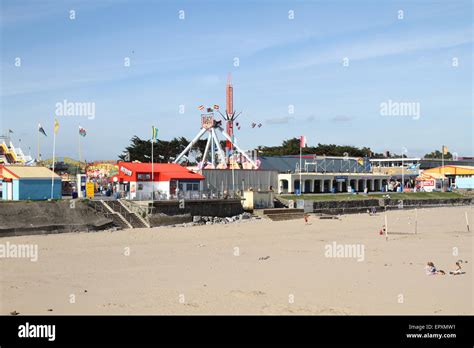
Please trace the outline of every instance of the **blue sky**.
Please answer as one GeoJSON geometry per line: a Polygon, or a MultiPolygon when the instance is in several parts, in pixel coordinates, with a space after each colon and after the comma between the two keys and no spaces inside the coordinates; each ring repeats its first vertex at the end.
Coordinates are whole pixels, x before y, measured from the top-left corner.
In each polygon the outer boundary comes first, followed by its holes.
{"type": "Polygon", "coordinates": [[[56,103],[64,101],[96,103],[96,113],[93,119],[82,116],[58,116],[61,127],[57,139],[57,155],[78,157],[78,125],[85,127],[89,133],[83,141],[83,154],[87,160],[116,159],[133,136],[149,137],[152,123],[158,127],[160,139],[168,139],[178,135],[191,138],[198,132],[200,122],[198,105],[225,105],[225,85],[228,71],[233,75],[235,109],[243,112],[239,119],[243,127],[236,134],[242,147],[249,149],[262,145],[279,145],[282,140],[305,134],[310,146],[320,142],[372,147],[377,152],[388,150],[399,153],[406,147],[409,156],[418,156],[439,148],[443,143],[461,156],[473,155],[472,61],[473,23],[471,1],[209,1],[103,1],[1,1],[1,77],[0,134],[12,129],[15,143],[20,137],[23,149],[31,148],[32,155],[36,155],[37,124],[41,123],[49,136],[42,139],[42,157],[50,157],[52,150],[52,133],[56,103]],[[388,101],[420,103],[420,118],[380,115],[380,104],[388,101]],[[252,122],[264,124],[261,128],[250,128],[252,122]],[[16,57],[21,57],[21,67],[14,66],[16,57]],[[123,67],[126,56],[130,58],[130,67],[123,67]],[[185,20],[179,18],[179,10],[185,10],[185,20]],[[70,10],[75,10],[76,19],[70,20],[70,10]],[[185,105],[185,113],[179,113],[179,105],[185,105]],[[344,57],[349,58],[349,66],[343,66],[344,57]],[[294,19],[289,19],[289,10],[294,11],[294,19]],[[294,114],[289,113],[289,105],[294,105],[294,114]],[[398,19],[399,10],[403,10],[403,19],[398,19]],[[453,58],[457,58],[458,66],[453,67],[453,58]],[[236,56],[240,66],[234,66],[236,56]]]}

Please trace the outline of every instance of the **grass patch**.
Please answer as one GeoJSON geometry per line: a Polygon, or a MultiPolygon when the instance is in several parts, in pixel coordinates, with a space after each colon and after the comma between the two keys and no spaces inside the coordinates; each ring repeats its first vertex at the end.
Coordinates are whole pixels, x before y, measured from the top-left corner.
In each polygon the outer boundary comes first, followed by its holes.
{"type": "Polygon", "coordinates": [[[398,193],[394,193],[375,193],[366,195],[362,194],[303,194],[302,196],[290,195],[281,195],[282,198],[289,200],[289,199],[296,200],[302,199],[306,200],[323,201],[331,201],[354,200],[377,199],[381,198],[388,194],[391,199],[401,199],[405,200],[414,199],[444,199],[465,198],[462,194],[454,192],[418,192],[414,193],[412,192],[398,193]]]}

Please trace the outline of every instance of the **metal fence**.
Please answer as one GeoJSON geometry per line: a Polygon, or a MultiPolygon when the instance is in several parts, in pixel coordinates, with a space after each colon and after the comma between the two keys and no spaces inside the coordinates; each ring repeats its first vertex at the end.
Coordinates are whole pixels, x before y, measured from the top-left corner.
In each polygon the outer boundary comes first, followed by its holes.
{"type": "Polygon", "coordinates": [[[213,169],[211,170],[202,170],[201,174],[205,177],[203,184],[203,188],[208,189],[217,190],[222,192],[235,190],[235,191],[252,189],[255,190],[267,190],[271,187],[274,188],[278,187],[278,171],[258,170],[227,170],[213,169]]]}
{"type": "Polygon", "coordinates": [[[208,190],[203,190],[201,191],[181,191],[176,194],[172,194],[168,195],[162,192],[158,191],[153,193],[151,192],[137,192],[136,197],[131,200],[142,201],[149,201],[153,200],[158,201],[175,200],[179,200],[183,199],[188,200],[201,200],[224,199],[238,199],[242,196],[240,191],[230,191],[208,190]]]}

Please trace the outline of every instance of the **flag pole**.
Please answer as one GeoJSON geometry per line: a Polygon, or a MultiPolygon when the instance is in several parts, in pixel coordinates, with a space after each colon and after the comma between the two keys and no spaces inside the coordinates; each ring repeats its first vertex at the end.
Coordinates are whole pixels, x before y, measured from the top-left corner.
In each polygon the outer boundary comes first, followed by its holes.
{"type": "Polygon", "coordinates": [[[151,152],[152,168],[152,172],[151,176],[152,182],[152,201],[154,201],[154,144],[155,132],[155,128],[156,127],[152,126],[152,131],[151,148],[151,152]]]}
{"type": "Polygon", "coordinates": [[[300,140],[300,162],[299,169],[300,173],[299,187],[300,195],[302,195],[302,143],[303,139],[301,135],[300,140]]]}
{"type": "Polygon", "coordinates": [[[229,164],[231,165],[232,175],[232,193],[234,199],[235,197],[235,184],[234,165],[235,160],[234,153],[234,136],[233,131],[232,129],[231,147],[231,151],[229,155],[229,164]]]}
{"type": "Polygon", "coordinates": [[[54,186],[54,182],[55,158],[55,152],[56,136],[56,132],[54,129],[53,142],[53,152],[52,165],[52,169],[51,186],[51,201],[53,198],[54,186]]]}
{"type": "Polygon", "coordinates": [[[40,133],[38,128],[38,151],[37,162],[40,162],[41,161],[40,148],[40,133]]]}
{"type": "Polygon", "coordinates": [[[404,175],[404,156],[403,158],[404,154],[402,150],[402,188],[401,193],[404,193],[405,182],[404,175]]]}
{"type": "Polygon", "coordinates": [[[232,142],[231,147],[231,152],[232,160],[230,161],[229,162],[231,166],[232,174],[232,193],[234,199],[235,197],[235,182],[234,165],[234,159],[235,161],[234,154],[234,147],[232,142]]]}
{"type": "Polygon", "coordinates": [[[81,135],[79,131],[78,134],[78,142],[79,150],[78,148],[79,152],[79,162],[82,162],[82,158],[81,143],[81,135]]]}

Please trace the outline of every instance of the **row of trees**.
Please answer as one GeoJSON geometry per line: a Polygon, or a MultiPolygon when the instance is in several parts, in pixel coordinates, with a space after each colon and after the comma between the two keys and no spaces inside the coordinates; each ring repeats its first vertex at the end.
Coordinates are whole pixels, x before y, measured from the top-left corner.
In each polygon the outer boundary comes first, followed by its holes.
{"type": "MultiPolygon", "coordinates": [[[[342,156],[347,155],[352,157],[379,156],[384,156],[381,154],[376,154],[372,152],[370,148],[364,147],[360,148],[352,146],[331,144],[324,144],[318,143],[317,146],[310,147],[305,147],[301,149],[302,154],[313,154],[331,156],[342,156]]],[[[273,146],[269,147],[265,146],[260,146],[257,148],[260,154],[264,156],[298,155],[300,152],[300,142],[299,138],[291,138],[293,139],[284,140],[281,146],[273,146]]]]}
{"type": "MultiPolygon", "coordinates": [[[[425,158],[442,159],[443,157],[442,152],[438,150],[436,150],[432,152],[424,155],[424,159],[425,158]]],[[[444,159],[452,159],[453,157],[452,153],[448,152],[444,155],[444,159]]]]}
{"type": "MultiPolygon", "coordinates": [[[[381,153],[374,153],[370,148],[366,147],[359,148],[354,146],[330,144],[320,144],[319,142],[317,146],[302,148],[302,154],[313,154],[331,156],[342,156],[347,155],[353,157],[361,157],[382,158],[385,156],[381,153]]],[[[177,155],[183,151],[190,141],[184,137],[174,138],[169,141],[163,140],[159,140],[154,143],[154,162],[168,162],[173,160],[177,155]]],[[[122,161],[132,161],[151,162],[151,141],[140,139],[137,135],[131,139],[131,143],[119,157],[122,161]]],[[[267,156],[299,155],[300,151],[300,142],[299,138],[291,138],[283,141],[281,146],[259,146],[257,149],[260,155],[267,156]]],[[[193,164],[200,160],[206,145],[207,139],[201,139],[193,146],[190,157],[188,156],[188,164],[193,164]]],[[[441,158],[441,152],[437,150],[431,153],[425,155],[425,158],[441,158]]],[[[446,160],[452,158],[452,154],[448,152],[444,157],[446,160]]],[[[221,146],[225,148],[225,141],[221,141],[221,146]]],[[[391,154],[394,157],[402,157],[402,155],[391,154]]]]}
{"type": "MultiPolygon", "coordinates": [[[[368,147],[359,148],[352,146],[343,146],[332,144],[319,144],[315,147],[306,147],[302,149],[302,154],[314,154],[332,156],[342,156],[346,155],[355,157],[376,156],[382,156],[382,154],[374,154],[368,147]]],[[[174,138],[169,141],[163,140],[159,140],[154,143],[154,162],[168,162],[174,159],[177,155],[183,151],[190,141],[184,137],[174,138]]],[[[135,135],[131,140],[131,144],[127,147],[119,157],[122,161],[132,161],[151,162],[151,141],[141,139],[135,135]]],[[[297,155],[300,153],[300,142],[298,138],[291,138],[293,139],[284,140],[281,146],[266,147],[260,145],[257,149],[259,153],[264,156],[297,155]]],[[[204,152],[207,139],[201,139],[193,146],[190,157],[188,155],[188,162],[192,164],[199,160],[204,152]]],[[[221,146],[225,148],[225,141],[221,141],[221,146]]]]}
{"type": "MultiPolygon", "coordinates": [[[[175,159],[188,145],[191,141],[183,137],[176,138],[176,137],[169,141],[163,140],[158,140],[153,144],[154,160],[157,163],[166,163],[175,159]]],[[[124,161],[130,161],[151,162],[151,140],[144,140],[135,135],[131,140],[131,144],[125,148],[122,154],[117,157],[124,161]]],[[[191,150],[191,154],[188,158],[188,164],[191,165],[196,163],[196,159],[200,159],[205,149],[207,139],[201,139],[195,143],[191,150]]],[[[225,148],[225,141],[221,141],[221,146],[225,148]]]]}

